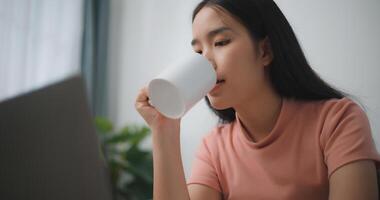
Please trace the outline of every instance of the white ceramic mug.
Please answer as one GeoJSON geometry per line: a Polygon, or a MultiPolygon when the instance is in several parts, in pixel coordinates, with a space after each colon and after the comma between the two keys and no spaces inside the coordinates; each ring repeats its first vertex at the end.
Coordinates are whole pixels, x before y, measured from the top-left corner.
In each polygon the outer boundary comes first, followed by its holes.
{"type": "Polygon", "coordinates": [[[187,56],[172,64],[156,77],[149,82],[148,89],[149,102],[153,106],[162,114],[167,117],[175,119],[182,117],[186,112],[205,96],[216,84],[216,73],[212,65],[204,56],[194,53],[190,54],[192,55],[187,56]]]}

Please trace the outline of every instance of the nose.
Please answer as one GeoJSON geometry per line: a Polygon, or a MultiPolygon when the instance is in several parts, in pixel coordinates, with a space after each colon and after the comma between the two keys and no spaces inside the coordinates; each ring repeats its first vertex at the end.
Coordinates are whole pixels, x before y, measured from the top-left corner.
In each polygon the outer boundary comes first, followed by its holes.
{"type": "Polygon", "coordinates": [[[212,51],[204,50],[203,50],[202,54],[212,65],[215,70],[217,69],[217,67],[215,61],[211,52],[212,51]]]}

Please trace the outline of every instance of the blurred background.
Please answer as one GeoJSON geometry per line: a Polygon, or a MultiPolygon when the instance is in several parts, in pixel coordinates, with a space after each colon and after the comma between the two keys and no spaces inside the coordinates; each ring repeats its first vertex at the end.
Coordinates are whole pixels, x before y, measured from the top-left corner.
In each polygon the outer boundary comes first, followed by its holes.
{"type": "MultiPolygon", "coordinates": [[[[144,126],[144,121],[134,109],[134,101],[139,90],[173,60],[191,50],[191,12],[199,0],[27,0],[0,0],[0,101],[13,97],[63,79],[77,73],[81,73],[85,77],[89,100],[94,116],[101,116],[103,120],[98,121],[104,128],[112,125],[113,129],[120,130],[124,127],[133,125],[144,126]]],[[[380,151],[380,81],[379,76],[380,36],[380,0],[337,0],[333,1],[275,0],[291,24],[312,67],[327,81],[338,88],[354,95],[363,103],[370,120],[377,147],[380,151]]],[[[203,99],[182,118],[181,145],[186,178],[188,178],[194,153],[202,137],[216,124],[217,120],[208,109],[203,99]]],[[[142,148],[149,152],[151,146],[149,135],[142,143],[142,148]]]]}

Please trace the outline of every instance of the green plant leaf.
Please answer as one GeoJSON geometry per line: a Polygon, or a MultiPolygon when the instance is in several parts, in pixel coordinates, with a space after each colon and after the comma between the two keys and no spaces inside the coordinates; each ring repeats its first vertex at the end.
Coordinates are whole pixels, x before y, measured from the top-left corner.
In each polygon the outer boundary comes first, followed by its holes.
{"type": "Polygon", "coordinates": [[[95,117],[95,125],[97,129],[100,133],[105,134],[111,132],[113,130],[113,126],[111,122],[107,119],[103,117],[95,117]]]}
{"type": "Polygon", "coordinates": [[[153,185],[153,158],[151,150],[143,150],[138,147],[144,139],[149,135],[150,129],[146,126],[129,125],[120,130],[114,130],[111,122],[105,118],[97,117],[95,121],[96,126],[99,133],[98,135],[100,139],[105,158],[108,163],[108,168],[110,172],[114,194],[122,199],[138,200],[143,199],[152,199],[153,185]],[[123,182],[123,176],[127,174],[133,178],[129,181],[123,182]]]}
{"type": "Polygon", "coordinates": [[[129,143],[134,146],[136,146],[140,144],[149,134],[150,133],[150,129],[149,128],[144,126],[142,127],[132,126],[131,131],[131,137],[129,143]]]}
{"type": "Polygon", "coordinates": [[[140,178],[144,180],[144,182],[150,183],[154,183],[153,182],[152,174],[148,171],[143,169],[136,166],[131,163],[130,162],[128,166],[127,164],[126,170],[137,177],[138,178],[140,178]]]}
{"type": "Polygon", "coordinates": [[[145,159],[145,157],[149,155],[150,153],[151,152],[144,151],[138,148],[138,146],[132,146],[122,155],[125,160],[129,160],[127,161],[133,163],[138,163],[145,159]]]}
{"type": "Polygon", "coordinates": [[[131,138],[131,134],[128,132],[123,132],[119,133],[116,133],[108,136],[110,137],[106,138],[105,143],[109,144],[107,145],[112,145],[118,143],[126,142],[131,138]]]}

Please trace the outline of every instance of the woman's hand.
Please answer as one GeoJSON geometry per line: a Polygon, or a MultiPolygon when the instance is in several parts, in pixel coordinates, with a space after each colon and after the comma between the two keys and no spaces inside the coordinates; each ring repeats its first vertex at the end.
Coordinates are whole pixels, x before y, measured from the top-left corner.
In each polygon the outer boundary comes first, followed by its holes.
{"type": "Polygon", "coordinates": [[[163,132],[172,131],[174,130],[179,131],[180,123],[180,119],[174,119],[168,118],[163,115],[156,110],[153,106],[149,104],[149,99],[148,94],[147,87],[143,87],[140,91],[136,99],[135,106],[136,109],[139,113],[144,119],[153,132],[163,132]]]}

